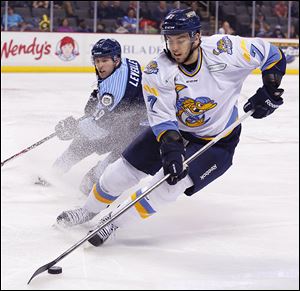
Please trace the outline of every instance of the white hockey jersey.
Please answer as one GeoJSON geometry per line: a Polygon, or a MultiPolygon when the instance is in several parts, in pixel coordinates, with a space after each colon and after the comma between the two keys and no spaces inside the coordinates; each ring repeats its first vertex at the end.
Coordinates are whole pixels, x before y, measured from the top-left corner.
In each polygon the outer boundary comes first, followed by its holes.
{"type": "MultiPolygon", "coordinates": [[[[282,58],[280,50],[264,40],[256,38],[242,38],[238,36],[220,35],[213,35],[202,40],[200,48],[197,66],[193,72],[188,72],[180,65],[172,61],[162,52],[152,61],[148,64],[143,73],[142,83],[144,96],[147,107],[149,122],[157,139],[167,130],[179,130],[188,132],[199,138],[209,139],[215,136],[233,123],[238,117],[238,100],[243,82],[253,69],[258,67],[263,71],[272,67],[282,58]]],[[[258,89],[262,84],[257,84],[258,89]]]]}

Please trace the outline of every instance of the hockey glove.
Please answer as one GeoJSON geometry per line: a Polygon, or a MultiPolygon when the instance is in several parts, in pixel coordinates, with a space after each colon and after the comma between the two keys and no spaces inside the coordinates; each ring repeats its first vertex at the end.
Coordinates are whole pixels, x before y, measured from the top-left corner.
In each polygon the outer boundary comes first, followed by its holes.
{"type": "Polygon", "coordinates": [[[283,89],[274,89],[274,91],[270,93],[266,88],[265,85],[257,90],[256,94],[250,98],[244,106],[244,111],[247,112],[251,110],[251,109],[255,109],[254,114],[253,112],[252,116],[257,119],[263,118],[273,113],[279,106],[283,104],[283,100],[281,97],[284,91],[283,89]]]}
{"type": "Polygon", "coordinates": [[[91,94],[87,103],[84,110],[85,114],[91,116],[95,112],[97,108],[96,107],[98,103],[98,90],[95,89],[91,94]]]}
{"type": "Polygon", "coordinates": [[[185,148],[183,144],[183,140],[180,134],[176,131],[171,130],[166,132],[161,138],[160,153],[161,153],[162,163],[164,171],[164,175],[170,174],[170,176],[167,180],[168,184],[174,185],[183,178],[187,175],[188,171],[187,167],[184,167],[183,163],[185,155],[185,148]]]}
{"type": "Polygon", "coordinates": [[[59,139],[64,140],[69,140],[74,138],[77,132],[78,122],[74,117],[70,116],[63,120],[58,123],[55,127],[55,131],[59,139]]]}

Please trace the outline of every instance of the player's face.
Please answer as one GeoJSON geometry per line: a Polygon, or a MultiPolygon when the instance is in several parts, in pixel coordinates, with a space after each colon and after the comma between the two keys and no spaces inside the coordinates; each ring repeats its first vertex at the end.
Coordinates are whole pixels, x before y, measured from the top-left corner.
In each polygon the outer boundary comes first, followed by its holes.
{"type": "Polygon", "coordinates": [[[176,61],[178,64],[183,63],[186,59],[190,51],[191,47],[191,39],[188,33],[182,33],[184,34],[174,35],[169,35],[165,38],[167,38],[167,45],[170,51],[172,56],[176,61]]]}
{"type": "Polygon", "coordinates": [[[99,74],[102,79],[107,78],[113,71],[115,67],[115,63],[112,59],[111,57],[102,57],[94,59],[94,62],[99,74]]]}

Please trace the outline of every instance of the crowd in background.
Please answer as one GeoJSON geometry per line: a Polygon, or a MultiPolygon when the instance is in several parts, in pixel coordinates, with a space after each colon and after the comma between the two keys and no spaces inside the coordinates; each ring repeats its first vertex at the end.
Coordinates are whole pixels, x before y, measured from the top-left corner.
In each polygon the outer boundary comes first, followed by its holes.
{"type": "MultiPolygon", "coordinates": [[[[191,8],[200,16],[202,23],[202,35],[211,35],[216,33],[215,25],[216,21],[216,1],[139,1],[139,24],[137,20],[137,1],[97,1],[97,13],[96,32],[117,33],[147,33],[156,34],[160,33],[162,21],[169,11],[175,8],[191,8]]],[[[14,31],[50,31],[50,1],[8,1],[8,12],[6,17],[5,10],[5,1],[1,1],[1,29],[6,30],[5,22],[7,18],[7,30],[14,31]]],[[[53,31],[62,32],[94,32],[95,1],[53,1],[53,31]]],[[[288,1],[255,1],[255,7],[256,17],[254,31],[254,35],[258,37],[287,38],[288,1]]],[[[219,1],[218,17],[219,27],[217,33],[224,34],[236,34],[246,36],[252,36],[252,21],[253,1],[219,1]]],[[[291,15],[290,38],[299,38],[299,5],[298,1],[292,1],[291,15]]]]}

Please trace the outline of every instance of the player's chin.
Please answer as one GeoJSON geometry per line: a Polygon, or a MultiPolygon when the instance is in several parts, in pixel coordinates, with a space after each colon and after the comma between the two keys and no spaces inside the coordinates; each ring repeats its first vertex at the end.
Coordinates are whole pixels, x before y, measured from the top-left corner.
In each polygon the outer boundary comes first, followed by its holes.
{"type": "Polygon", "coordinates": [[[183,64],[183,63],[185,59],[182,55],[178,56],[173,55],[173,57],[178,64],[183,64]]]}
{"type": "Polygon", "coordinates": [[[107,74],[102,72],[103,73],[100,72],[99,74],[102,79],[106,78],[107,76],[107,74]]]}

